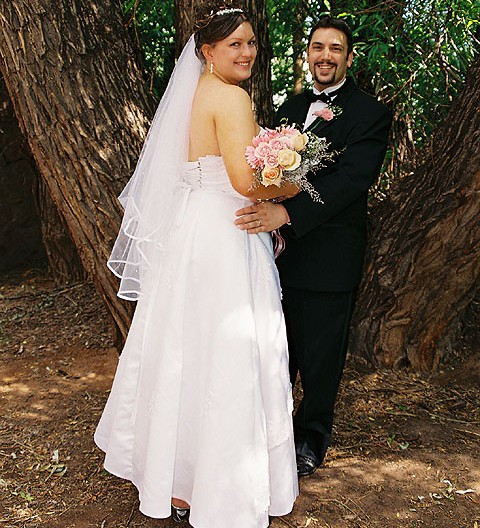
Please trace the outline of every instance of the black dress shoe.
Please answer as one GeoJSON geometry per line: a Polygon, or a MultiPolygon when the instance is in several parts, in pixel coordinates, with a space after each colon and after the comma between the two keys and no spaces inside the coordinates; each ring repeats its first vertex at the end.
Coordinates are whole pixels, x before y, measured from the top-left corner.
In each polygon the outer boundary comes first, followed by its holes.
{"type": "Polygon", "coordinates": [[[297,454],[296,457],[297,467],[297,471],[298,477],[304,477],[313,474],[320,464],[316,459],[305,455],[297,454]]]}
{"type": "Polygon", "coordinates": [[[188,522],[189,518],[190,510],[189,508],[180,508],[173,505],[172,506],[172,514],[171,516],[174,522],[181,523],[188,522]]]}

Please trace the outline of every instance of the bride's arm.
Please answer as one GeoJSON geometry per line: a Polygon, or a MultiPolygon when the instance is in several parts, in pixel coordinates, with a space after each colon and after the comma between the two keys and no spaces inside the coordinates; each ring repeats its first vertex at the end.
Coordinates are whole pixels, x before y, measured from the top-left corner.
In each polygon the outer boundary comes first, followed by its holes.
{"type": "Polygon", "coordinates": [[[258,133],[259,129],[255,121],[251,106],[251,101],[247,93],[239,86],[226,85],[222,89],[218,99],[221,103],[215,107],[214,118],[218,144],[232,185],[236,191],[252,201],[295,196],[300,190],[293,184],[285,183],[278,187],[274,185],[267,187],[260,185],[252,189],[252,184],[254,180],[254,171],[248,164],[245,157],[246,146],[251,145],[253,137],[258,133]]]}

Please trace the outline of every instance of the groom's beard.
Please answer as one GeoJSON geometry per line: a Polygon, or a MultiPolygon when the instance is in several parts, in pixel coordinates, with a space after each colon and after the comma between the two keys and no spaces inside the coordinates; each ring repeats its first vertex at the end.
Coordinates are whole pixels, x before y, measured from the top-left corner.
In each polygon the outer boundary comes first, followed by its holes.
{"type": "MultiPolygon", "coordinates": [[[[317,74],[317,64],[314,65],[314,78],[317,83],[321,86],[323,86],[327,87],[333,85],[336,81],[337,65],[333,63],[326,63],[327,64],[334,67],[334,68],[329,76],[323,76],[321,77],[317,74]]],[[[318,66],[320,66],[319,62],[318,66]]]]}

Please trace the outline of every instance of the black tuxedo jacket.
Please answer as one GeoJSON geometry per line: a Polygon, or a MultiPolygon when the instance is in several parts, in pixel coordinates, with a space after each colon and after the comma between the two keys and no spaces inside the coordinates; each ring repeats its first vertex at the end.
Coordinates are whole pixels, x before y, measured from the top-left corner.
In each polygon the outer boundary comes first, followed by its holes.
{"type": "MultiPolygon", "coordinates": [[[[336,161],[323,168],[309,174],[309,179],[319,193],[324,203],[314,202],[308,193],[304,191],[283,203],[290,217],[291,225],[282,227],[281,232],[286,242],[286,250],[276,259],[283,286],[319,291],[348,291],[357,287],[361,277],[366,240],[367,206],[368,189],[377,179],[384,158],[391,121],[391,115],[388,109],[374,98],[359,89],[352,78],[348,78],[332,104],[341,108],[343,112],[329,122],[318,117],[308,129],[320,137],[325,137],[334,150],[341,152],[336,161]]],[[[277,125],[284,118],[303,127],[310,104],[305,94],[299,94],[286,101],[279,109],[277,115],[277,125]]]]}

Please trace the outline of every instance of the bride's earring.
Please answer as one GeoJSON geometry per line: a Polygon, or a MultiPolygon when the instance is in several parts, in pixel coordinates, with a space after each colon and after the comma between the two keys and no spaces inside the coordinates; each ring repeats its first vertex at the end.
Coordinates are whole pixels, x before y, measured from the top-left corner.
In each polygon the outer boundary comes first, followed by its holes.
{"type": "Polygon", "coordinates": [[[210,64],[210,73],[213,74],[214,65],[212,61],[210,64]]]}

